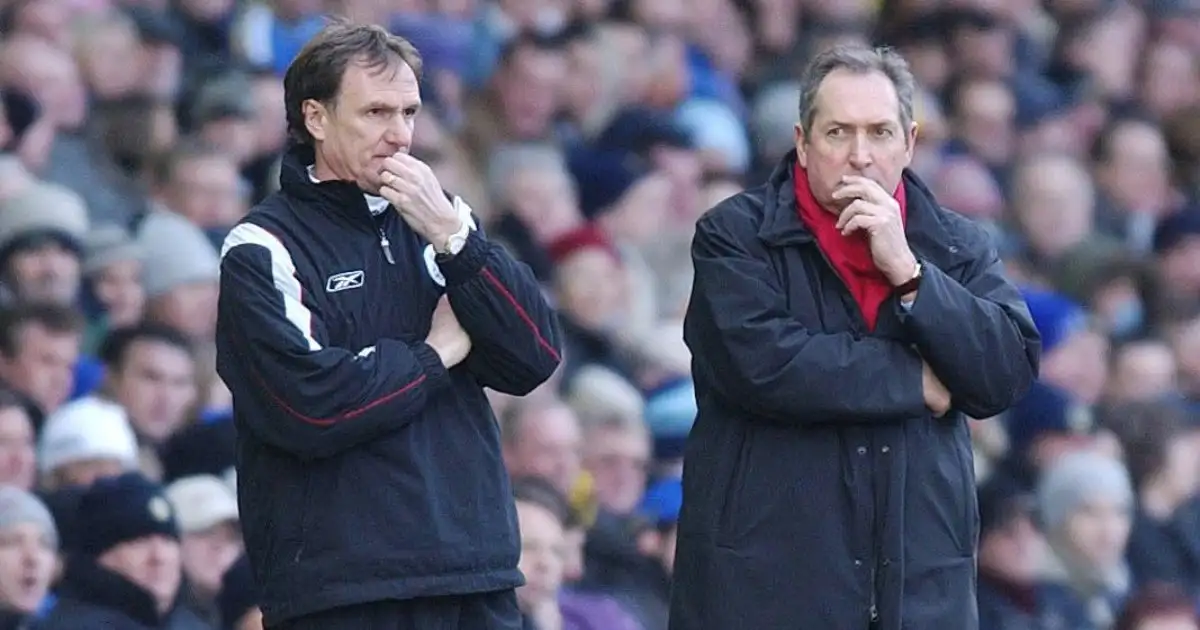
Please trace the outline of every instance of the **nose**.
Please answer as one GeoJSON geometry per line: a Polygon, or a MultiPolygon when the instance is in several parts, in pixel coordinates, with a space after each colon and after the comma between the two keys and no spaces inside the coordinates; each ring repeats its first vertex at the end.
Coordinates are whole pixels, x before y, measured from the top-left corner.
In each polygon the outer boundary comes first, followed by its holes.
{"type": "Polygon", "coordinates": [[[851,150],[849,160],[851,166],[857,170],[862,171],[871,165],[873,161],[871,156],[870,143],[863,133],[859,133],[855,137],[851,150]]]}
{"type": "Polygon", "coordinates": [[[412,132],[409,121],[404,115],[397,115],[391,121],[385,134],[384,139],[388,144],[401,148],[408,148],[412,140],[412,132]]]}

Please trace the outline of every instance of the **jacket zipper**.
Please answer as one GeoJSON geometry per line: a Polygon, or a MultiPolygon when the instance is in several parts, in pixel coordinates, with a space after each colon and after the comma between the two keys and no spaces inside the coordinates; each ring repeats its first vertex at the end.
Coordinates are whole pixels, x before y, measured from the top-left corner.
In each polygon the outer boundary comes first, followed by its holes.
{"type": "Polygon", "coordinates": [[[380,244],[386,259],[389,264],[394,265],[395,261],[390,246],[390,242],[385,232],[382,228],[379,228],[380,244]]]}
{"type": "Polygon", "coordinates": [[[878,622],[879,618],[877,603],[877,593],[876,582],[877,572],[874,558],[872,558],[872,566],[870,576],[870,587],[871,591],[869,613],[871,623],[874,624],[878,622]]]}

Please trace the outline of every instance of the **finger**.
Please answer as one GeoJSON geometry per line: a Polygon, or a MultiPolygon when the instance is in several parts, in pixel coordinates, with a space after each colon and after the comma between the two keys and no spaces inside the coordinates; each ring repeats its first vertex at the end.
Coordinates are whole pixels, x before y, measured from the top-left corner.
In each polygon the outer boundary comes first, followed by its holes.
{"type": "Polygon", "coordinates": [[[849,175],[843,177],[843,182],[848,186],[852,186],[858,193],[863,198],[880,201],[891,195],[886,191],[874,180],[860,176],[849,175]]]}
{"type": "Polygon", "coordinates": [[[869,206],[864,202],[860,200],[856,200],[848,205],[842,211],[839,215],[836,227],[841,230],[849,221],[862,214],[869,213],[869,206]]]}
{"type": "Polygon", "coordinates": [[[877,217],[862,214],[849,221],[842,231],[843,235],[849,235],[861,230],[869,232],[873,228],[880,224],[883,221],[877,217]]]}

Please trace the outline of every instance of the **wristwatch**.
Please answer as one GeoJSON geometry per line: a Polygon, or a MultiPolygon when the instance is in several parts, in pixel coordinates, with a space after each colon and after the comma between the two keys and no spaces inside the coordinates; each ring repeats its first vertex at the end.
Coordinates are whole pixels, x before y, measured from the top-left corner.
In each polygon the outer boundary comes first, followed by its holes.
{"type": "Polygon", "coordinates": [[[439,254],[446,256],[455,256],[463,249],[465,245],[470,232],[471,226],[467,221],[462,221],[461,226],[457,232],[449,236],[445,244],[439,254]]]}
{"type": "Polygon", "coordinates": [[[913,275],[909,280],[894,288],[894,293],[902,296],[916,291],[919,287],[923,272],[923,265],[918,261],[913,275]]]}

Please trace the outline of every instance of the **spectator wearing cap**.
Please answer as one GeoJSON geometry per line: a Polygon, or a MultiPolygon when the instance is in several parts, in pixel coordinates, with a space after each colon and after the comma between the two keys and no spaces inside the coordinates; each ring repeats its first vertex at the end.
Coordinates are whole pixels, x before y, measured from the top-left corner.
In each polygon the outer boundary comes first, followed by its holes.
{"type": "Polygon", "coordinates": [[[145,294],[141,281],[143,268],[141,248],[124,227],[113,223],[92,228],[85,239],[82,270],[84,283],[83,306],[89,319],[89,325],[84,344],[85,351],[94,353],[109,330],[134,325],[142,319],[145,305],[145,294]]]}
{"type": "Polygon", "coordinates": [[[78,296],[80,287],[80,259],[82,243],[89,227],[87,210],[79,196],[62,187],[41,183],[29,186],[14,196],[0,200],[0,280],[17,299],[27,301],[49,301],[61,304],[72,304],[78,296]]]}
{"type": "Polygon", "coordinates": [[[196,365],[192,343],[176,329],[157,324],[143,324],[112,331],[100,347],[98,355],[105,367],[104,393],[128,411],[130,424],[142,443],[157,450],[187,423],[189,411],[197,400],[196,365]]]}
{"type": "Polygon", "coordinates": [[[1165,288],[1180,299],[1190,302],[1200,301],[1200,206],[1194,205],[1163,218],[1158,225],[1155,232],[1153,247],[1158,274],[1165,288]]]}
{"type": "Polygon", "coordinates": [[[979,585],[977,593],[981,630],[1041,630],[1036,588],[1040,562],[1046,551],[1045,542],[1034,522],[1034,496],[1013,479],[998,473],[978,488],[978,507],[980,516],[979,547],[979,585]]]}
{"type": "Polygon", "coordinates": [[[137,442],[124,409],[118,404],[96,397],[87,397],[68,403],[49,415],[41,433],[38,454],[38,462],[44,489],[53,490],[69,486],[89,486],[100,479],[118,476],[139,467],[137,442]]]}
{"type": "Polygon", "coordinates": [[[183,573],[186,585],[185,603],[197,616],[209,620],[214,627],[220,623],[219,596],[224,574],[243,553],[243,544],[239,527],[237,499],[231,490],[220,478],[210,475],[197,475],[179,479],[171,483],[165,491],[175,510],[180,531],[180,547],[183,573]]]}
{"type": "MultiPolygon", "coordinates": [[[[720,137],[720,129],[698,130],[695,120],[687,120],[694,125],[689,128],[673,119],[669,114],[641,106],[632,106],[620,110],[590,146],[603,152],[629,153],[637,156],[653,168],[665,174],[671,184],[670,202],[667,207],[670,217],[691,218],[698,212],[701,175],[704,169],[697,147],[696,137],[701,134],[707,141],[720,137]]],[[[724,156],[716,156],[714,163],[721,162],[724,156]]],[[[694,117],[702,117],[703,111],[699,115],[681,111],[694,117]]],[[[745,169],[713,168],[718,171],[745,169]]]]}
{"type": "Polygon", "coordinates": [[[1194,440],[1188,439],[1189,428],[1186,416],[1177,404],[1166,402],[1142,402],[1113,406],[1106,414],[1105,424],[1113,430],[1119,440],[1137,497],[1137,503],[1127,555],[1134,583],[1168,582],[1185,587],[1189,592],[1200,593],[1200,504],[1197,500],[1197,492],[1200,488],[1200,453],[1194,440]]]}
{"type": "Polygon", "coordinates": [[[1062,390],[1042,382],[1035,382],[1026,396],[1003,416],[1008,436],[1008,448],[1000,469],[1031,488],[1046,470],[1067,454],[1094,447],[1098,430],[1094,409],[1079,402],[1062,390]]]}
{"type": "Polygon", "coordinates": [[[220,261],[216,249],[201,229],[183,217],[169,212],[157,211],[148,215],[140,227],[136,238],[144,253],[143,284],[146,295],[146,316],[148,321],[176,328],[194,341],[211,343],[215,335],[217,298],[220,261]]]}
{"type": "Polygon", "coordinates": [[[258,591],[248,558],[243,555],[227,570],[222,578],[221,590],[217,600],[221,621],[220,630],[263,630],[262,613],[259,604],[258,591]]]}
{"type": "Polygon", "coordinates": [[[1040,482],[1037,491],[1038,514],[1051,551],[1041,571],[1039,593],[1043,618],[1057,618],[1074,630],[1103,630],[1112,626],[1131,585],[1125,554],[1134,504],[1134,496],[1129,475],[1119,460],[1097,452],[1079,452],[1065,457],[1048,470],[1040,482]]]}
{"type": "Polygon", "coordinates": [[[23,630],[32,627],[31,621],[46,600],[57,565],[58,535],[54,520],[46,506],[33,494],[12,486],[0,485],[0,628],[23,630]]]}
{"type": "Polygon", "coordinates": [[[84,628],[199,630],[212,629],[178,604],[182,573],[180,559],[179,532],[175,512],[160,486],[134,472],[97,482],[81,495],[78,507],[78,549],[69,556],[58,593],[59,601],[39,627],[44,630],[78,630],[84,628]]]}
{"type": "Polygon", "coordinates": [[[561,551],[566,546],[565,531],[570,515],[567,501],[551,484],[538,477],[514,478],[513,487],[522,539],[522,547],[519,567],[526,577],[525,585],[517,589],[518,602],[528,630],[643,630],[636,620],[613,599],[600,595],[563,591],[564,563],[561,551]]]}
{"type": "Polygon", "coordinates": [[[630,152],[586,149],[575,149],[568,154],[568,164],[579,190],[580,208],[585,218],[596,223],[604,233],[618,245],[636,247],[656,243],[667,227],[670,216],[672,182],[665,173],[654,168],[639,156],[630,152]]]}
{"type": "Polygon", "coordinates": [[[67,400],[72,392],[74,379],[73,368],[79,356],[84,322],[80,314],[72,308],[49,302],[22,304],[0,309],[0,381],[22,396],[36,413],[35,424],[40,425],[43,414],[52,412],[67,400]]]}
{"type": "Polygon", "coordinates": [[[0,387],[0,485],[16,487],[25,490],[33,490],[37,480],[37,470],[35,432],[32,420],[21,398],[13,392],[0,387]]]}
{"type": "Polygon", "coordinates": [[[1040,378],[1045,383],[1064,391],[1083,404],[1094,405],[1101,399],[1107,379],[1109,340],[1091,324],[1089,315],[1081,306],[1057,292],[1028,288],[1022,292],[1042,340],[1043,357],[1040,378]]]}

